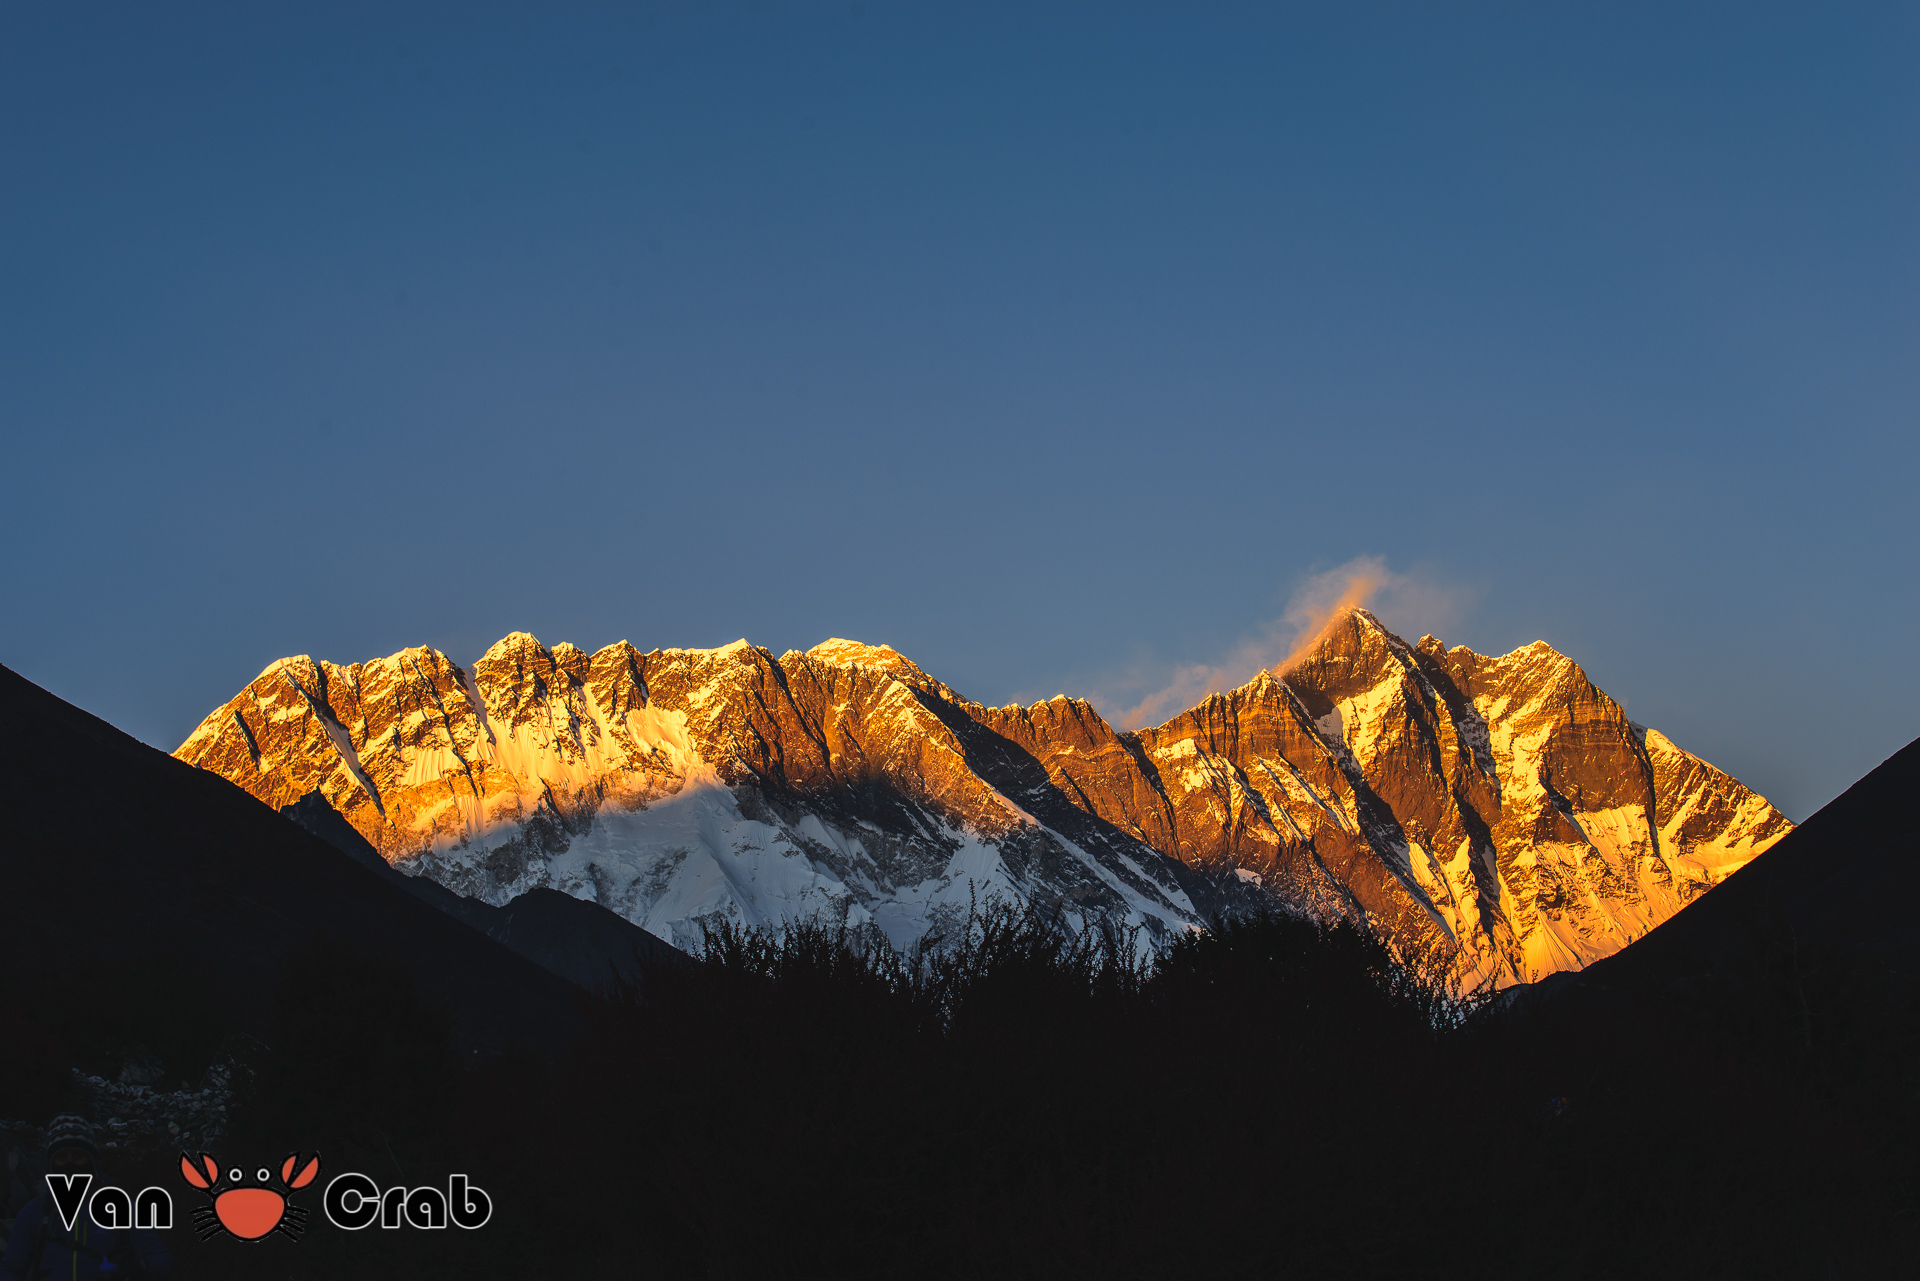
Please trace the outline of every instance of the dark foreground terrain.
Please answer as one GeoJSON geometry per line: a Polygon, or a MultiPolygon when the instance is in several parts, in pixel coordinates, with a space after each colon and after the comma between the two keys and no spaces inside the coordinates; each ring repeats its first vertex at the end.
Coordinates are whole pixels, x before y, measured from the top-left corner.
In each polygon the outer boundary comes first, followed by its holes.
{"type": "MultiPolygon", "coordinates": [[[[1906,1274],[1920,1245],[1920,1012],[1907,936],[1834,917],[1804,888],[1849,858],[1876,869],[1889,913],[1911,897],[1913,841],[1900,828],[1920,762],[1910,747],[1769,853],[1615,961],[1494,1003],[1454,1003],[1359,933],[1277,918],[1232,922],[1137,967],[1125,939],[1064,936],[1041,918],[987,910],[918,966],[859,954],[832,931],[713,936],[702,962],[651,962],[589,994],[420,902],[221,781],[167,760],[151,784],[170,809],[139,839],[111,796],[74,800],[68,775],[21,750],[6,762],[10,821],[0,880],[10,945],[0,986],[0,1118],[27,1129],[86,1096],[69,1069],[109,1075],[148,1056],[187,1080],[219,1060],[235,1065],[236,1093],[211,1147],[250,1163],[318,1149],[327,1168],[413,1186],[465,1172],[494,1197],[485,1228],[344,1232],[322,1222],[315,1188],[305,1240],[194,1240],[172,1136],[131,1136],[105,1158],[122,1181],[170,1186],[183,1220],[167,1239],[183,1276],[821,1277],[1880,1277],[1906,1274]],[[141,896],[129,902],[101,867],[130,877],[141,896]]],[[[8,717],[54,715],[10,684],[8,717]]]]}

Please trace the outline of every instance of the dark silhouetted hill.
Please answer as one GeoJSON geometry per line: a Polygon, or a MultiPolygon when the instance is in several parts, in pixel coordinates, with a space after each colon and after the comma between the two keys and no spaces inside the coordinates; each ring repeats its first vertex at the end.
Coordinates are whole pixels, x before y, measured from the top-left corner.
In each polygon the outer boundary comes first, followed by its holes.
{"type": "Polygon", "coordinates": [[[497,1049],[513,1040],[554,1049],[570,1041],[577,1024],[573,985],[341,854],[222,778],[172,759],[0,666],[0,807],[7,829],[0,847],[0,962],[13,974],[160,964],[198,986],[182,996],[237,1030],[262,1033],[268,1025],[278,969],[294,951],[319,934],[400,965],[425,1000],[448,1013],[454,1045],[466,1052],[497,1049]]]}
{"type": "Polygon", "coordinates": [[[329,842],[383,879],[478,930],[552,972],[591,991],[605,985],[613,975],[632,980],[650,966],[689,962],[682,952],[602,906],[546,887],[532,889],[501,907],[461,895],[424,876],[409,876],[396,870],[316,790],[280,812],[310,832],[329,842]]]}
{"type": "Polygon", "coordinates": [[[1844,953],[1861,963],[1910,976],[1920,975],[1920,915],[1909,909],[1920,900],[1920,831],[1914,822],[1920,802],[1920,740],[1914,741],[1876,768],[1771,848],[1630,947],[1588,969],[1573,985],[1645,986],[1695,980],[1710,973],[1731,976],[1752,965],[1762,942],[1844,953]]]}

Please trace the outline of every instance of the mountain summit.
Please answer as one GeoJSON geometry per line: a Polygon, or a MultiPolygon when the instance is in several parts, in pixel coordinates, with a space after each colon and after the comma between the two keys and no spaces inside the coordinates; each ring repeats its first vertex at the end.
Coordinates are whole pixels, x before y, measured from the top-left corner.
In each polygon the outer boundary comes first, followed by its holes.
{"type": "Polygon", "coordinates": [[[1395,637],[1364,609],[1340,617],[1284,678],[1265,672],[1153,729],[1122,733],[1077,698],[992,709],[963,698],[893,649],[837,639],[777,657],[742,640],[717,649],[640,651],[624,641],[592,653],[514,632],[466,669],[429,647],[345,667],[301,656],[277,661],[194,731],[175,753],[279,807],[317,791],[397,867],[498,905],[541,885],[595,900],[674,944],[697,946],[704,922],[768,923],[821,912],[905,949],[996,895],[1058,912],[1070,926],[1106,921],[1162,938],[1222,910],[1276,900],[1295,911],[1357,919],[1402,947],[1444,959],[1464,984],[1526,982],[1615,953],[1788,833],[1792,825],[1759,795],[1626,716],[1571,660],[1540,642],[1498,658],[1395,637]]]}

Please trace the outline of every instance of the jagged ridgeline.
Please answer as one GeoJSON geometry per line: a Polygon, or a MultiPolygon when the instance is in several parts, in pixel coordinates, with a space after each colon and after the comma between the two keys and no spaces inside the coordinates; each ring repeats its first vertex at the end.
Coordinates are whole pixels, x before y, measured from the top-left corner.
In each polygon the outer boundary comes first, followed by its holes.
{"type": "Polygon", "coordinates": [[[203,722],[176,752],[278,808],[317,791],[397,867],[498,905],[539,885],[594,899],[671,943],[697,946],[705,922],[764,924],[823,915],[907,949],[996,896],[1057,911],[1071,928],[1103,920],[1160,940],[1222,911],[1274,900],[1322,918],[1353,918],[1405,950],[1444,958],[1464,984],[1510,984],[1589,964],[1642,935],[1792,830],[1784,815],[1735,780],[1633,721],[1575,663],[1541,642],[1496,658],[1426,638],[1411,646],[1359,609],[1337,621],[1284,679],[1267,672],[1152,729],[1120,733],[1080,699],[991,708],[967,700],[888,647],[837,640],[779,656],[741,641],[718,649],[640,651],[624,641],[592,653],[515,632],[467,669],[428,647],[346,667],[302,656],[278,661],[203,722]]]}

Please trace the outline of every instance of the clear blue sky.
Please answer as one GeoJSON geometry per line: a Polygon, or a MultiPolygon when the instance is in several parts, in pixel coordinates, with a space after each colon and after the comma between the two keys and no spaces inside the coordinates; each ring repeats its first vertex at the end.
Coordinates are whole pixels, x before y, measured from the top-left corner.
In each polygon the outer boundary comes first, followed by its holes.
{"type": "Polygon", "coordinates": [[[1920,731],[1915,506],[1920,469],[1920,10],[1911,5],[1121,5],[209,6],[90,2],[0,7],[0,428],[5,444],[0,662],[167,749],[274,657],[301,652],[348,662],[427,642],[466,662],[514,628],[557,642],[804,647],[833,634],[892,644],[983,701],[1147,688],[1178,663],[1211,663],[1279,616],[1306,576],[1369,555],[1420,585],[1385,621],[1496,652],[1542,637],[1580,660],[1632,713],[1804,816],[1920,731]]]}

